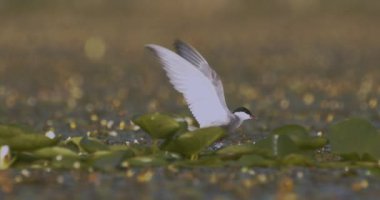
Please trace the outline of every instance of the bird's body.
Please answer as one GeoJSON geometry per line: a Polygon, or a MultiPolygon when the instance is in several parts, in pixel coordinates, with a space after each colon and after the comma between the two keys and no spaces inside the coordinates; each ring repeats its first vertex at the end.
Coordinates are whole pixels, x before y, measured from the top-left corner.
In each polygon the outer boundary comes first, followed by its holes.
{"type": "Polygon", "coordinates": [[[222,82],[217,74],[209,65],[199,52],[189,45],[184,42],[177,40],[174,45],[178,54],[168,49],[158,45],[150,44],[146,46],[149,49],[156,55],[164,69],[170,81],[176,90],[183,94],[186,101],[193,115],[199,124],[201,128],[213,126],[222,126],[227,128],[231,132],[240,126],[244,120],[255,118],[254,117],[247,108],[241,107],[232,112],[228,108],[226,104],[222,82]]]}

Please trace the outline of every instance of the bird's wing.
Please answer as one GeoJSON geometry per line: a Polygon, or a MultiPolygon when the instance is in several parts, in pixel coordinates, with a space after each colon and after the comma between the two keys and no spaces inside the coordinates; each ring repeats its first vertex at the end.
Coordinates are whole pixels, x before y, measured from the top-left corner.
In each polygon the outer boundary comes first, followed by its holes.
{"type": "Polygon", "coordinates": [[[205,127],[219,125],[224,125],[229,123],[230,111],[225,109],[225,107],[219,98],[216,90],[211,80],[189,62],[175,53],[161,46],[152,44],[145,46],[149,49],[156,55],[163,66],[170,81],[176,90],[183,94],[188,105],[193,115],[196,119],[201,127],[205,127]]]}
{"type": "Polygon", "coordinates": [[[174,44],[176,50],[179,55],[201,71],[204,75],[210,79],[217,92],[217,94],[220,100],[224,107],[228,110],[227,104],[226,104],[222,82],[217,73],[210,67],[208,63],[203,57],[195,48],[188,44],[180,40],[176,40],[174,44]]]}

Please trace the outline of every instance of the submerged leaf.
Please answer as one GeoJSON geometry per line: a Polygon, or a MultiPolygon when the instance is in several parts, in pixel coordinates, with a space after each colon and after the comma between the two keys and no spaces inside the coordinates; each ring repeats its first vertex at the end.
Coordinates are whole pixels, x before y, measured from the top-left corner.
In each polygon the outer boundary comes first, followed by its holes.
{"type": "Polygon", "coordinates": [[[153,114],[147,114],[142,116],[132,121],[136,124],[141,127],[141,129],[148,133],[152,138],[159,139],[164,139],[169,138],[178,131],[181,127],[179,123],[174,119],[166,115],[155,113],[153,114]]]}
{"type": "Polygon", "coordinates": [[[225,130],[219,127],[209,127],[205,128],[194,130],[196,131],[188,132],[184,133],[177,137],[169,141],[163,148],[164,149],[170,151],[179,153],[188,156],[195,155],[203,150],[226,135],[225,130]]]}

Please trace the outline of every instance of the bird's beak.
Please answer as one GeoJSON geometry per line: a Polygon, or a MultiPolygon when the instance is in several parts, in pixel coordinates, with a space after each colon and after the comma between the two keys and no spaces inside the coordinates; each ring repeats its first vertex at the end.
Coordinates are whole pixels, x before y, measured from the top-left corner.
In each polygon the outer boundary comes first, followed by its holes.
{"type": "Polygon", "coordinates": [[[255,115],[251,115],[251,119],[253,120],[257,120],[257,117],[255,115]]]}

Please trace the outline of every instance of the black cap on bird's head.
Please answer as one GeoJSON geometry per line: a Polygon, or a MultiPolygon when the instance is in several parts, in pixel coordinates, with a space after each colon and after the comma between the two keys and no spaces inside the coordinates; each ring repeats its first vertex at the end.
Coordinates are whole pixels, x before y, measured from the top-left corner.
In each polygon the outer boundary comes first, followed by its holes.
{"type": "Polygon", "coordinates": [[[246,109],[248,108],[243,107],[239,107],[237,108],[232,112],[234,113],[241,112],[245,113],[251,117],[251,119],[256,119],[256,116],[251,113],[250,110],[246,109]]]}

